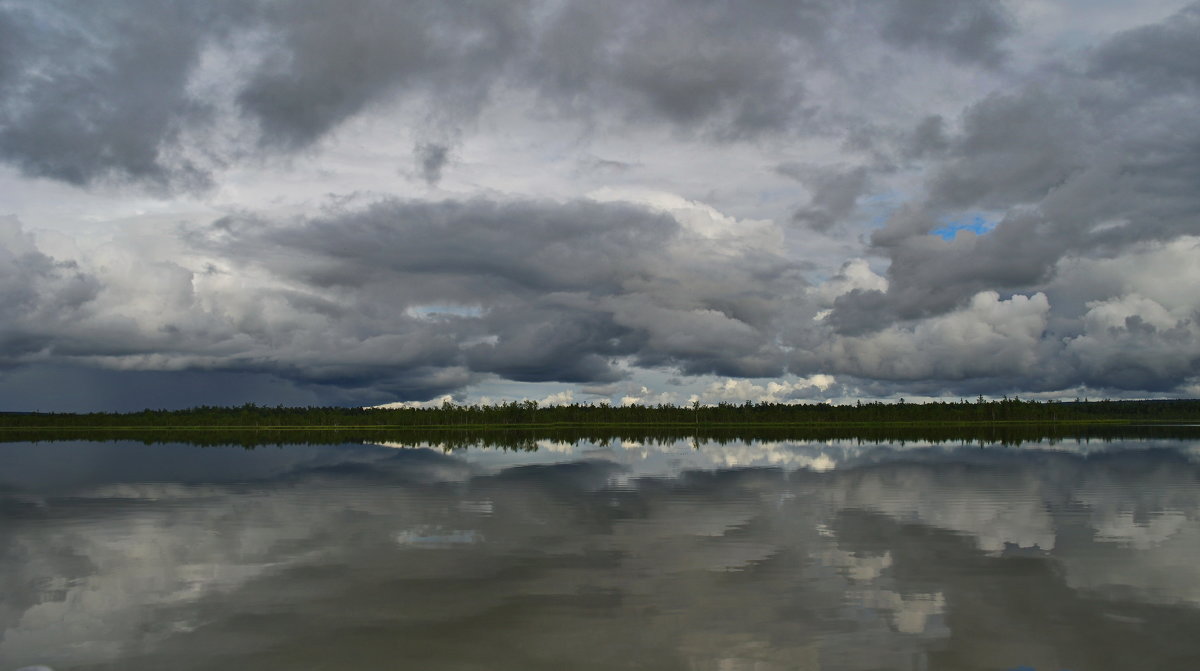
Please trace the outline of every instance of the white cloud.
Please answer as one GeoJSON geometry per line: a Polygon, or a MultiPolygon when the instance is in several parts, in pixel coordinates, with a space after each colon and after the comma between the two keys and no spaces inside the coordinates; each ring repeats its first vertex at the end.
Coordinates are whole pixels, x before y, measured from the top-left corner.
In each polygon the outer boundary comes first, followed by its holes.
{"type": "Polygon", "coordinates": [[[1039,364],[1039,348],[1051,308],[1046,296],[1040,292],[1030,296],[1017,295],[1004,300],[995,292],[980,292],[961,310],[909,324],[897,324],[873,334],[834,339],[820,347],[820,353],[829,368],[867,378],[914,380],[929,378],[959,379],[976,376],[1018,376],[1028,374],[1039,364]]]}
{"type": "Polygon", "coordinates": [[[874,272],[866,259],[857,258],[846,261],[839,270],[837,274],[809,290],[818,305],[825,307],[832,306],[835,299],[853,290],[874,291],[886,292],[889,284],[886,278],[874,272]]]}
{"type": "Polygon", "coordinates": [[[752,380],[730,378],[710,383],[704,391],[689,398],[689,402],[698,401],[705,405],[723,402],[741,403],[745,401],[775,403],[795,401],[795,393],[814,390],[825,391],[837,382],[834,377],[826,374],[815,374],[804,378],[786,379],[756,382],[752,380]]]}
{"type": "Polygon", "coordinates": [[[653,406],[660,404],[673,404],[677,402],[677,395],[672,392],[666,392],[654,393],[648,388],[643,386],[634,393],[622,396],[619,402],[620,406],[641,405],[653,406]]]}
{"type": "Polygon", "coordinates": [[[574,392],[569,389],[550,394],[539,401],[539,405],[544,406],[571,405],[574,401],[574,392]]]}

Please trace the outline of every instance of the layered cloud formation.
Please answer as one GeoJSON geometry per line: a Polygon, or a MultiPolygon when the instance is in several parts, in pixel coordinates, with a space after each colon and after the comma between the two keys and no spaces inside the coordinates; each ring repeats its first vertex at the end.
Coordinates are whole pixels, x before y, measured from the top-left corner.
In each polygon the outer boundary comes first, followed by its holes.
{"type": "Polygon", "coordinates": [[[0,2],[0,216],[0,403],[22,409],[98,408],[227,401],[358,403],[500,396],[727,401],[732,389],[770,400],[1010,393],[1195,394],[1200,373],[1200,128],[1193,120],[1200,101],[1200,5],[1165,2],[1102,9],[1063,2],[780,2],[741,7],[716,2],[518,3],[151,3],[131,0],[95,6],[52,2],[0,2]]]}

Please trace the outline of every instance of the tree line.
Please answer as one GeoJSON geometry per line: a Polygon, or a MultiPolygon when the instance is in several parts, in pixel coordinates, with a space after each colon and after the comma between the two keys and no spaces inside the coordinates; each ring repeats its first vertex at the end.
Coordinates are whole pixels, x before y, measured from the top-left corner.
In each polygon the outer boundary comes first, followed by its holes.
{"type": "Polygon", "coordinates": [[[0,429],[68,428],[111,429],[164,429],[175,430],[220,428],[265,430],[270,429],[429,428],[594,426],[613,425],[685,428],[694,435],[697,427],[797,425],[982,424],[1027,423],[1179,423],[1200,422],[1200,399],[1160,400],[1113,400],[1065,402],[1024,400],[1017,397],[986,401],[981,397],[971,401],[907,403],[902,399],[889,403],[876,401],[846,405],[753,402],[681,406],[668,404],[615,406],[604,403],[543,406],[534,401],[508,402],[491,405],[445,403],[435,407],[409,408],[303,407],[246,405],[236,406],[203,406],[180,410],[148,410],[124,413],[0,413],[0,429]]]}

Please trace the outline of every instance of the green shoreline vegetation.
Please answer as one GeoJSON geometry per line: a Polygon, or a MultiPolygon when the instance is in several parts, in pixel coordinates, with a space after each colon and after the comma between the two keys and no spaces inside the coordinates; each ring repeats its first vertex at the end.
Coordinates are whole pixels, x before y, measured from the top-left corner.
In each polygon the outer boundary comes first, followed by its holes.
{"type": "Polygon", "coordinates": [[[150,443],[186,442],[195,444],[256,446],[307,443],[403,442],[436,445],[449,449],[472,446],[535,449],[539,441],[602,443],[617,440],[664,443],[685,440],[708,442],[830,440],[881,442],[914,441],[1001,444],[1041,441],[1139,438],[1200,439],[1200,399],[1124,401],[1038,402],[1015,398],[990,401],[981,398],[974,401],[920,403],[862,403],[851,405],[755,403],[681,406],[540,405],[530,401],[483,406],[450,404],[427,408],[272,407],[250,404],[234,407],[205,406],[183,410],[150,410],[128,413],[0,413],[0,442],[31,442],[77,440],[129,440],[150,443]]]}
{"type": "Polygon", "coordinates": [[[626,425],[672,426],[717,425],[829,425],[928,424],[1200,422],[1200,399],[1042,402],[1016,398],[990,401],[980,398],[974,401],[907,403],[902,399],[894,403],[872,402],[852,405],[756,403],[678,406],[665,404],[620,406],[581,404],[540,406],[536,401],[510,402],[492,405],[460,405],[447,402],[439,406],[391,408],[262,406],[251,404],[230,407],[204,406],[180,410],[147,410],[124,413],[0,413],[0,429],[27,428],[162,428],[166,429],[223,428],[389,428],[478,427],[626,425]]]}

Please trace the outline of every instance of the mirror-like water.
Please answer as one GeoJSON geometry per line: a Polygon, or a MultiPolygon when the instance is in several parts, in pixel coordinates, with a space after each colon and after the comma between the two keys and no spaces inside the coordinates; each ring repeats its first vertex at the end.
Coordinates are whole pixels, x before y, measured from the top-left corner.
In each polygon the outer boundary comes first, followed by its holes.
{"type": "Polygon", "coordinates": [[[441,450],[393,445],[303,445],[257,449],[86,442],[0,445],[0,671],[41,663],[59,671],[75,669],[756,669],[1018,669],[1200,669],[1200,441],[1125,440],[1105,443],[1032,443],[1020,447],[824,442],[575,445],[543,441],[537,451],[441,450]]]}

